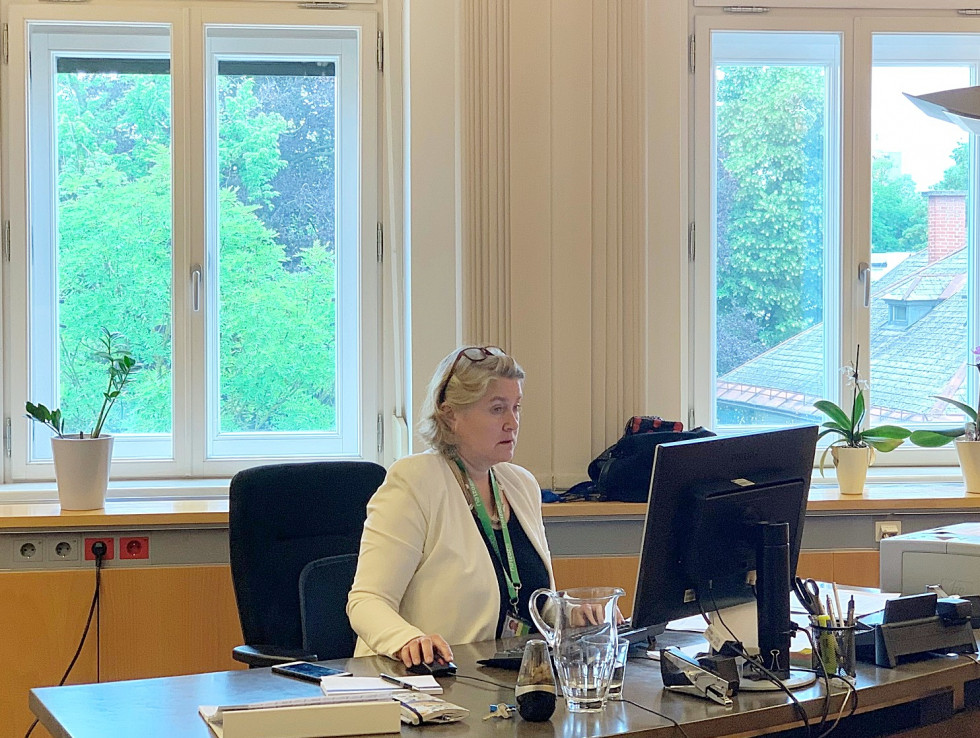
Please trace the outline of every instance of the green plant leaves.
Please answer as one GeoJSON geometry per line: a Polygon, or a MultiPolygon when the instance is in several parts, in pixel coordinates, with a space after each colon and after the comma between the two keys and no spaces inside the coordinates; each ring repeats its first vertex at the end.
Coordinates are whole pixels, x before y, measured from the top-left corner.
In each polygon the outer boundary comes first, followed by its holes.
{"type": "MultiPolygon", "coordinates": [[[[852,413],[850,417],[837,405],[831,401],[821,400],[814,403],[814,407],[828,416],[831,420],[822,424],[823,431],[818,434],[818,439],[828,434],[835,433],[841,436],[846,445],[851,446],[867,445],[878,451],[887,452],[894,450],[913,434],[910,430],[894,425],[883,425],[861,431],[860,427],[866,413],[866,404],[863,391],[858,391],[853,398],[852,413]]],[[[821,457],[821,471],[825,460],[821,457]]]]}
{"type": "Polygon", "coordinates": [[[824,423],[823,426],[829,428],[836,427],[843,431],[849,430],[851,426],[850,418],[846,414],[839,406],[832,402],[827,400],[819,400],[814,403],[814,407],[824,413],[833,421],[833,425],[829,423],[824,423]]]}
{"type": "Polygon", "coordinates": [[[866,405],[863,391],[857,391],[854,396],[852,407],[851,421],[850,429],[855,435],[855,440],[858,440],[859,436],[858,432],[863,421],[866,411],[866,405]]]}
{"type": "Polygon", "coordinates": [[[964,434],[965,430],[961,428],[948,429],[935,431],[933,430],[917,430],[912,433],[909,440],[916,446],[931,448],[941,447],[951,442],[956,438],[964,434]]]}
{"type": "Polygon", "coordinates": [[[60,409],[56,409],[52,411],[42,404],[34,404],[28,401],[24,406],[28,414],[27,417],[43,424],[55,432],[59,437],[63,436],[63,427],[64,421],[60,409]]]}
{"type": "Polygon", "coordinates": [[[978,418],[977,410],[969,405],[948,397],[932,395],[932,397],[939,399],[958,408],[974,422],[977,422],[978,418]]]}
{"type": "Polygon", "coordinates": [[[873,439],[894,439],[903,440],[909,438],[912,432],[907,429],[893,425],[884,425],[871,428],[869,428],[861,433],[862,439],[866,441],[873,439]]]}

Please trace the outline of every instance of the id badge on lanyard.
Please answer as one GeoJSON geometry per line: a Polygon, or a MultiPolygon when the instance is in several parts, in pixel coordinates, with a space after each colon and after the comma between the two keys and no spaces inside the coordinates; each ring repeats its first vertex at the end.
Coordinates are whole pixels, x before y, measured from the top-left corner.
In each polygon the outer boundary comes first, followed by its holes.
{"type": "Polygon", "coordinates": [[[530,624],[525,621],[512,611],[508,611],[504,618],[501,638],[520,637],[530,634],[531,630],[530,624]]]}

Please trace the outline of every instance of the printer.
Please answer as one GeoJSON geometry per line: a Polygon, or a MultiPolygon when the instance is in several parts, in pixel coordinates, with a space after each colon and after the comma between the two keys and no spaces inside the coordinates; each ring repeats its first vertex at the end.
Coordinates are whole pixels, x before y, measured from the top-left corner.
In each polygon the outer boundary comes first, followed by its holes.
{"type": "Polygon", "coordinates": [[[880,543],[880,587],[883,592],[898,592],[904,595],[924,592],[929,585],[939,585],[949,595],[970,595],[980,593],[980,523],[961,523],[882,539],[880,543]]]}

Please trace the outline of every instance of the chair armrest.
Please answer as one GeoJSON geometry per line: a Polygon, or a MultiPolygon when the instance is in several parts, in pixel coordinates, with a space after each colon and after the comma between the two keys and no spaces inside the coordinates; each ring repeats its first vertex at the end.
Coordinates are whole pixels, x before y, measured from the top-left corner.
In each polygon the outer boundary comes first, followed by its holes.
{"type": "Polygon", "coordinates": [[[316,661],[318,655],[301,650],[285,649],[270,645],[242,645],[234,648],[232,655],[234,660],[247,664],[251,668],[268,667],[276,664],[294,661],[316,661]]]}

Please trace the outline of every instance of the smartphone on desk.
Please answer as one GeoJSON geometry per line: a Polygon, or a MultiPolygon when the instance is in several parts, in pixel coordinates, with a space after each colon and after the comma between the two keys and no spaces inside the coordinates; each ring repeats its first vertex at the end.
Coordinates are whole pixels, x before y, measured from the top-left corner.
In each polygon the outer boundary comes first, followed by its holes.
{"type": "Polygon", "coordinates": [[[343,670],[303,661],[296,661],[272,666],[272,672],[283,675],[319,684],[322,677],[329,676],[351,676],[351,673],[343,670]]]}

